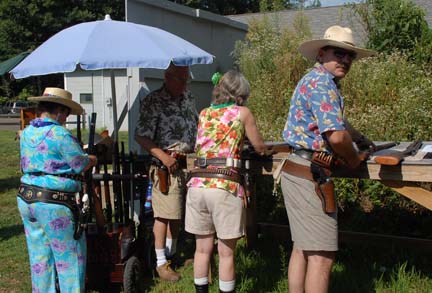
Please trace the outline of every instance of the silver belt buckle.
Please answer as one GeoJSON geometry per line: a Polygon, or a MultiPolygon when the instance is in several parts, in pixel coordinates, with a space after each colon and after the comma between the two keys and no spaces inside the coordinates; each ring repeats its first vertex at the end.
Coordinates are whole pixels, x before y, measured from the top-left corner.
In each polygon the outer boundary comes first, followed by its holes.
{"type": "Polygon", "coordinates": [[[234,159],[232,158],[226,158],[226,164],[224,164],[228,167],[233,167],[234,165],[234,159]]]}
{"type": "Polygon", "coordinates": [[[197,165],[198,167],[205,168],[207,166],[207,162],[205,157],[201,157],[196,159],[197,165]]]}

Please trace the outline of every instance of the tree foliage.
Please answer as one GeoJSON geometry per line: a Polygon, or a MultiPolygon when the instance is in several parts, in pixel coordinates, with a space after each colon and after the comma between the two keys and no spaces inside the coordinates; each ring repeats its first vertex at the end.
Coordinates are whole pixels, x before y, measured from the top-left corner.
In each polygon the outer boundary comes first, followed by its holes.
{"type": "MultiPolygon", "coordinates": [[[[0,3],[0,60],[2,61],[12,57],[17,54],[26,51],[33,50],[50,37],[61,30],[73,25],[83,22],[103,19],[105,14],[110,14],[113,20],[124,20],[125,11],[124,8],[124,1],[120,0],[37,0],[2,0],[0,3]]],[[[4,76],[2,79],[2,83],[0,87],[0,96],[5,96],[16,95],[25,87],[29,87],[31,93],[36,93],[37,87],[42,88],[46,85],[57,86],[62,86],[62,78],[50,76],[41,77],[41,83],[37,86],[34,79],[10,83],[4,76]]]]}
{"type": "Polygon", "coordinates": [[[396,50],[407,54],[419,63],[429,63],[432,51],[432,34],[425,17],[425,11],[410,0],[365,0],[365,5],[353,5],[353,10],[359,15],[364,27],[368,34],[368,47],[372,48],[380,52],[389,53],[396,50]]]}
{"type": "MultiPolygon", "coordinates": [[[[195,8],[206,10],[217,14],[226,15],[232,15],[237,14],[261,12],[265,11],[287,9],[300,7],[305,0],[233,0],[229,1],[223,0],[169,0],[172,2],[195,8]],[[275,7],[280,7],[276,9],[275,7]]],[[[310,7],[318,7],[321,5],[319,0],[314,0],[310,7]]]]}

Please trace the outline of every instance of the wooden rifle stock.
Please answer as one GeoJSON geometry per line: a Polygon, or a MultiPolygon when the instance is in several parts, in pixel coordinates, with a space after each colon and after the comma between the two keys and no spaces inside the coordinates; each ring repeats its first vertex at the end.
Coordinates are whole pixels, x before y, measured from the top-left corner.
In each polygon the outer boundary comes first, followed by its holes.
{"type": "MultiPolygon", "coordinates": [[[[105,219],[103,213],[101,199],[102,194],[101,193],[101,186],[100,181],[93,181],[94,189],[93,195],[94,205],[95,215],[97,227],[102,229],[104,227],[105,223],[105,219]]],[[[99,174],[100,172],[100,167],[99,162],[95,167],[95,174],[99,174]]]]}
{"type": "Polygon", "coordinates": [[[266,142],[265,144],[270,151],[271,149],[274,153],[278,153],[280,152],[284,153],[288,153],[292,152],[292,147],[288,144],[284,142],[283,143],[273,142],[266,142]]]}
{"type": "Polygon", "coordinates": [[[404,157],[412,155],[415,155],[420,148],[423,142],[419,141],[415,141],[409,145],[406,149],[405,151],[389,150],[384,150],[380,151],[380,153],[375,156],[374,161],[379,164],[384,165],[394,166],[400,164],[404,157]]]}

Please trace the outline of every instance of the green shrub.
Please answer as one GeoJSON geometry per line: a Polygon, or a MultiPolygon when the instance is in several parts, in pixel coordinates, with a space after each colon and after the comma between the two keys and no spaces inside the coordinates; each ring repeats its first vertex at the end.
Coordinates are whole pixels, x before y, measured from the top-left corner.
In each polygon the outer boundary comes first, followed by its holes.
{"type": "Polygon", "coordinates": [[[280,29],[277,14],[275,18],[265,17],[261,20],[252,21],[249,25],[249,31],[245,41],[237,43],[235,53],[239,67],[251,84],[251,94],[248,105],[256,117],[258,125],[265,139],[273,141],[281,140],[281,132],[284,126],[291,96],[296,84],[304,73],[307,65],[306,61],[302,58],[297,49],[300,42],[306,37],[310,37],[310,30],[302,14],[297,15],[294,30],[280,29]]]}
{"type": "Polygon", "coordinates": [[[400,53],[394,53],[390,55],[381,54],[375,58],[370,58],[354,63],[349,74],[342,81],[342,89],[345,100],[345,115],[351,123],[374,140],[382,140],[411,141],[416,139],[427,140],[432,140],[432,87],[431,72],[421,68],[417,65],[408,60],[408,56],[400,53]]]}
{"type": "Polygon", "coordinates": [[[358,15],[362,21],[363,26],[368,35],[368,47],[388,54],[394,51],[405,53],[418,64],[427,65],[431,61],[432,45],[432,34],[425,17],[425,11],[410,0],[364,0],[365,5],[352,5],[354,13],[358,15]]]}

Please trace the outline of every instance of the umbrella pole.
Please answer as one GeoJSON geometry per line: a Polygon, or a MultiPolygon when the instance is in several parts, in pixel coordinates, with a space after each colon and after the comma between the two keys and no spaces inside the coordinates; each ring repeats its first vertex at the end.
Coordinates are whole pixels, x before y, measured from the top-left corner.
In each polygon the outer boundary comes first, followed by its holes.
{"type": "Polygon", "coordinates": [[[111,69],[110,71],[111,85],[112,98],[113,116],[113,130],[112,137],[115,142],[119,141],[118,140],[118,127],[117,108],[116,94],[115,87],[115,77],[114,70],[111,69]]]}

